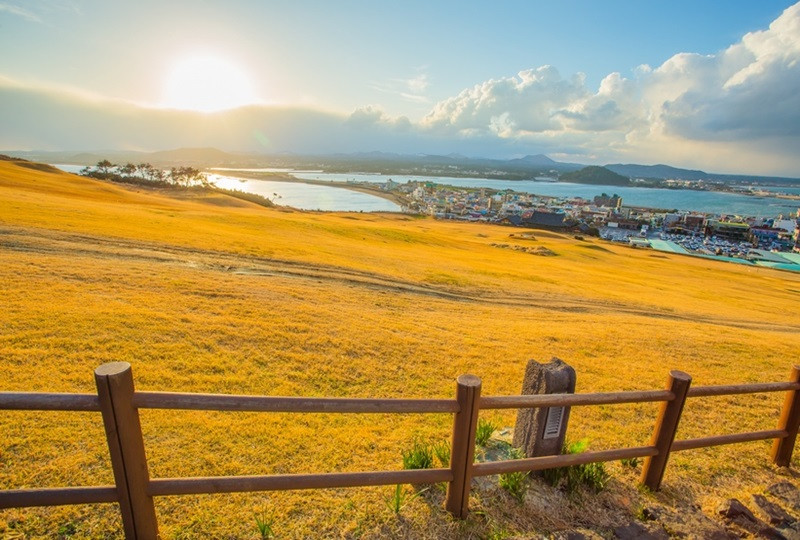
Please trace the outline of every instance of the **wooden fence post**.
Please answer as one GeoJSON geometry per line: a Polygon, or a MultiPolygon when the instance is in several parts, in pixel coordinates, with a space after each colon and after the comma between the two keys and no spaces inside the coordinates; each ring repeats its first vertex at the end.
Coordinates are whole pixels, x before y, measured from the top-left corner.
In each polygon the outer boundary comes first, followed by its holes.
{"type": "MultiPolygon", "coordinates": [[[[800,391],[796,390],[792,390],[787,392],[778,426],[778,429],[786,431],[788,434],[785,438],[775,439],[772,449],[772,458],[775,465],[789,467],[800,423],[800,391]]],[[[792,369],[791,374],[790,381],[796,383],[800,382],[800,366],[795,365],[792,369]]]]}
{"type": "Polygon", "coordinates": [[[455,413],[451,452],[451,468],[453,475],[453,479],[448,485],[446,504],[446,508],[455,518],[464,518],[468,512],[468,506],[474,456],[475,438],[479,407],[479,401],[481,386],[481,379],[473,375],[465,374],[459,376],[457,380],[457,393],[456,398],[459,404],[459,412],[455,413]]]}
{"type": "Polygon", "coordinates": [[[149,477],[138,410],[132,404],[134,389],[131,367],[128,362],[114,362],[102,365],[95,370],[95,378],[119,500],[125,536],[129,540],[155,540],[159,537],[153,499],[148,493],[149,477]]]}
{"type": "Polygon", "coordinates": [[[659,489],[665,470],[687,395],[691,382],[691,376],[681,371],[673,370],[669,375],[667,387],[675,396],[673,400],[667,402],[663,402],[655,426],[650,446],[655,446],[658,451],[657,455],[646,458],[640,482],[650,489],[655,491],[659,489]]]}

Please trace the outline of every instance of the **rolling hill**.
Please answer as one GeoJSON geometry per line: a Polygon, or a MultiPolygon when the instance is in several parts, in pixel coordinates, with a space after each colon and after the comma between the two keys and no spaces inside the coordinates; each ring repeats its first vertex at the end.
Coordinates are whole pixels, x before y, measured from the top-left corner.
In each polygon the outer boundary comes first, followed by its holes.
{"type": "MultiPolygon", "coordinates": [[[[0,366],[3,391],[94,392],[93,370],[106,361],[130,361],[139,390],[308,396],[409,397],[452,397],[457,375],[470,372],[483,378],[483,395],[518,394],[527,359],[559,357],[576,367],[579,392],[662,388],[668,369],[684,369],[699,384],[784,380],[800,344],[800,275],[647,251],[543,231],[521,236],[519,229],[442,221],[398,214],[329,214],[262,207],[217,194],[123,187],[13,161],[0,161],[0,366]],[[544,257],[500,246],[542,247],[555,255],[544,257]]],[[[394,487],[157,498],[156,505],[164,538],[256,537],[253,513],[268,511],[282,537],[443,538],[545,535],[579,526],[607,535],[646,506],[712,516],[721,499],[748,496],[787,476],[768,465],[767,441],[674,454],[661,493],[649,494],[636,490],[637,470],[614,462],[608,466],[613,478],[606,492],[571,497],[536,481],[519,507],[491,478],[473,488],[472,517],[465,523],[454,522],[441,508],[442,493],[436,486],[408,500],[399,517],[386,507],[394,487]]],[[[153,477],[397,469],[412,441],[437,442],[449,438],[451,415],[302,415],[142,410],[146,449],[153,477]]],[[[0,411],[0,488],[112,483],[102,424],[96,414],[0,411]]],[[[0,528],[32,537],[49,537],[62,526],[76,538],[118,537],[119,515],[113,504],[0,511],[0,528]]],[[[657,408],[654,404],[575,408],[567,436],[574,440],[588,438],[592,449],[647,444],[657,408]]],[[[715,407],[689,401],[679,433],[686,438],[727,431],[774,429],[781,395],[716,398],[715,407]]],[[[501,426],[514,426],[514,411],[499,411],[485,416],[501,426]]]]}

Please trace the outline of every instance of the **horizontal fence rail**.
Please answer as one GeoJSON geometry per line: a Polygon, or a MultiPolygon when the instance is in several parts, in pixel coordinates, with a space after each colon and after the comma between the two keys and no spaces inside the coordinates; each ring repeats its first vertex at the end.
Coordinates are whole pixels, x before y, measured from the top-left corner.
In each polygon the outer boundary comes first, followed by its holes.
{"type": "Polygon", "coordinates": [[[764,430],[766,431],[751,432],[716,436],[692,439],[674,441],[671,451],[679,451],[723,445],[730,444],[772,439],[782,439],[788,437],[788,432],[784,430],[764,430]]]}
{"type": "Polygon", "coordinates": [[[788,382],[777,382],[773,383],[757,383],[734,385],[700,386],[691,388],[688,392],[687,397],[702,397],[759,393],[764,393],[794,390],[800,390],[800,383],[788,382]]]}
{"type": "Polygon", "coordinates": [[[471,478],[491,475],[540,470],[632,458],[646,458],[641,482],[645,485],[658,490],[671,452],[763,440],[773,440],[772,459],[777,466],[789,466],[800,422],[800,367],[793,367],[790,381],[691,387],[691,377],[679,371],[670,372],[666,389],[599,393],[504,396],[481,396],[481,379],[467,374],[458,377],[456,399],[390,399],[266,396],[148,392],[134,391],[130,364],[120,362],[102,365],[95,372],[98,394],[0,392],[0,410],[81,411],[102,413],[116,485],[0,490],[0,508],[105,503],[119,504],[126,538],[157,538],[158,532],[153,497],[162,496],[389,485],[448,483],[445,508],[458,518],[467,515],[471,478]],[[174,478],[149,478],[138,409],[157,409],[304,413],[452,414],[454,418],[450,468],[414,470],[174,478]],[[479,410],[518,409],[645,403],[661,403],[651,443],[646,446],[478,463],[474,463],[475,432],[479,410]],[[784,391],[785,397],[777,429],[676,440],[675,436],[686,399],[784,391]]]}
{"type": "Polygon", "coordinates": [[[248,476],[204,477],[182,478],[164,478],[150,480],[148,492],[153,496],[264,491],[335,488],[405,484],[429,484],[452,481],[453,475],[451,469],[422,469],[412,470],[347,473],[303,474],[248,476]]]}
{"type": "Polygon", "coordinates": [[[0,508],[7,508],[41,506],[74,505],[78,504],[107,503],[118,502],[116,486],[92,486],[85,487],[45,488],[10,490],[0,490],[0,508]]]}
{"type": "Polygon", "coordinates": [[[200,410],[231,411],[319,413],[453,413],[458,412],[458,404],[456,400],[440,399],[371,399],[349,398],[310,398],[209,394],[171,393],[161,392],[135,392],[133,398],[134,407],[152,409],[200,410]]]}
{"type": "Polygon", "coordinates": [[[636,391],[605,393],[568,394],[553,394],[510,396],[493,396],[481,397],[480,402],[480,409],[510,409],[569,406],[636,403],[666,401],[674,400],[674,394],[666,389],[659,391],[636,391]]]}
{"type": "Polygon", "coordinates": [[[635,447],[611,450],[549,456],[490,462],[478,463],[473,466],[475,476],[483,476],[516,472],[535,471],[598,462],[603,462],[642,457],[654,456],[658,454],[657,448],[652,446],[635,447]]]}
{"type": "Polygon", "coordinates": [[[99,398],[96,394],[37,393],[11,392],[0,392],[0,410],[20,410],[79,411],[100,412],[99,398]]]}

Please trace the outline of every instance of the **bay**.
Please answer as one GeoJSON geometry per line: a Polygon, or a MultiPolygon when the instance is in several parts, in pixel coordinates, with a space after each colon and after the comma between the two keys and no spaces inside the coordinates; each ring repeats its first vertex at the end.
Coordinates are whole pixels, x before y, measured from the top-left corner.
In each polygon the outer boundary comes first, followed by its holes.
{"type": "Polygon", "coordinates": [[[797,212],[800,202],[772,197],[758,197],[722,192],[595,185],[527,180],[518,181],[475,178],[429,177],[416,176],[344,173],[321,173],[293,172],[292,175],[299,179],[318,180],[337,182],[370,182],[381,183],[390,180],[400,183],[409,181],[420,182],[431,182],[459,187],[505,189],[548,196],[570,198],[579,197],[590,199],[602,193],[621,195],[624,205],[723,214],[732,214],[745,216],[774,217],[780,214],[787,215],[797,212]]]}
{"type": "MultiPolygon", "coordinates": [[[[279,205],[288,206],[304,210],[314,210],[348,212],[401,212],[401,207],[392,201],[379,197],[342,188],[312,185],[312,184],[244,179],[218,174],[209,174],[209,180],[220,188],[237,190],[264,196],[279,205]]],[[[63,171],[78,174],[84,165],[60,164],[51,164],[63,171]]],[[[220,169],[213,170],[284,172],[285,169],[220,169]]]]}
{"type": "Polygon", "coordinates": [[[49,164],[52,166],[69,173],[77,174],[87,166],[82,165],[66,164],[49,164]]]}
{"type": "Polygon", "coordinates": [[[352,212],[397,212],[401,210],[400,206],[389,200],[379,197],[342,188],[314,185],[301,183],[259,180],[255,179],[243,179],[224,175],[210,174],[208,179],[220,188],[237,190],[260,195],[272,200],[275,204],[307,210],[314,210],[352,212]]]}
{"type": "MultiPolygon", "coordinates": [[[[769,197],[758,197],[721,192],[594,185],[529,180],[523,181],[497,180],[481,178],[431,177],[403,175],[385,175],[369,173],[326,173],[315,171],[282,170],[301,180],[320,180],[339,183],[354,182],[383,183],[391,179],[397,183],[414,182],[431,182],[459,187],[505,189],[542,195],[568,198],[579,197],[590,199],[602,193],[621,195],[624,205],[735,215],[764,217],[788,216],[798,211],[800,201],[769,197]]],[[[221,187],[255,193],[271,199],[277,204],[310,210],[343,211],[400,211],[400,207],[391,201],[370,195],[341,188],[260,180],[246,180],[213,173],[211,177],[223,179],[216,183],[221,187]]],[[[763,187],[764,191],[800,194],[800,188],[763,187]]],[[[82,165],[52,164],[67,172],[76,173],[83,169],[82,165]]],[[[233,172],[237,170],[250,171],[255,169],[223,169],[233,172]]]]}

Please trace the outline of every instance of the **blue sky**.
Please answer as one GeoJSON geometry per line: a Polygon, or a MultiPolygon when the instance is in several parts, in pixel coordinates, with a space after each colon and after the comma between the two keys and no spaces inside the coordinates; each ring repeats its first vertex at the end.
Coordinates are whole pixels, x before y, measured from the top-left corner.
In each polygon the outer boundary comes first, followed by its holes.
{"type": "MultiPolygon", "coordinates": [[[[0,0],[0,87],[13,88],[17,100],[25,89],[61,101],[79,98],[81,107],[110,106],[143,108],[214,109],[257,103],[265,116],[292,107],[313,130],[310,114],[345,127],[333,135],[340,143],[326,148],[304,144],[301,132],[285,138],[265,127],[271,151],[451,151],[499,157],[542,152],[562,160],[663,162],[718,170],[722,166],[800,177],[800,158],[792,157],[800,135],[795,116],[785,113],[796,105],[790,94],[800,94],[795,46],[800,40],[799,12],[790,2],[772,0],[713,2],[688,1],[370,2],[155,1],[119,2],[52,0],[0,0]],[[749,97],[781,106],[755,119],[749,97]],[[193,72],[204,68],[221,75],[214,81],[193,72]],[[726,86],[727,80],[750,65],[742,80],[726,86]],[[761,39],[742,42],[747,33],[764,34],[761,39]],[[786,91],[774,93],[775,84],[786,91]]],[[[0,148],[65,147],[78,142],[35,136],[17,108],[10,112],[10,93],[0,114],[13,112],[16,125],[0,125],[0,148]]],[[[142,126],[132,126],[140,138],[114,137],[119,146],[156,149],[157,145],[186,146],[197,140],[145,140],[142,126]]],[[[220,147],[249,146],[245,140],[217,140],[220,147]]]]}

